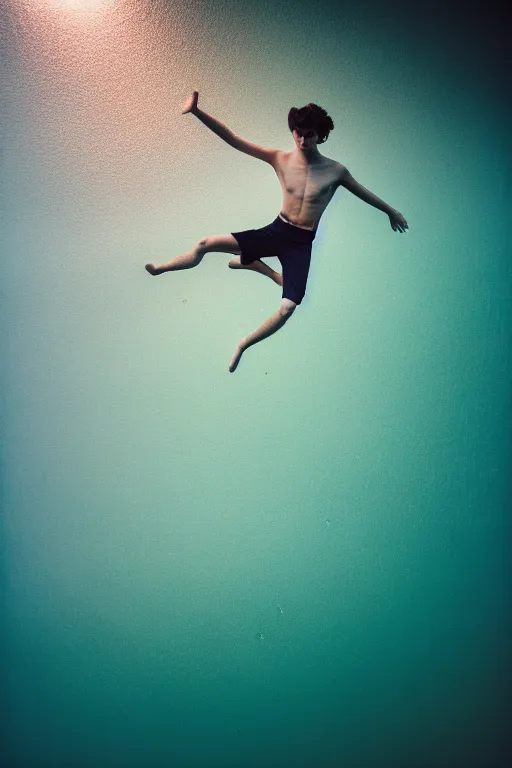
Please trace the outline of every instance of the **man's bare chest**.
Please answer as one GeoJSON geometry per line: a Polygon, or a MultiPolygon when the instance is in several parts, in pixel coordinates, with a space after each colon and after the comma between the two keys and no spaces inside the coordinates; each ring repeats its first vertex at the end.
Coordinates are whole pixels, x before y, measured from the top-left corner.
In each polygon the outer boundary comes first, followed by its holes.
{"type": "Polygon", "coordinates": [[[295,162],[285,153],[281,153],[275,169],[284,193],[296,197],[313,202],[332,194],[336,187],[338,180],[338,163],[327,158],[320,164],[300,165],[295,162]]]}

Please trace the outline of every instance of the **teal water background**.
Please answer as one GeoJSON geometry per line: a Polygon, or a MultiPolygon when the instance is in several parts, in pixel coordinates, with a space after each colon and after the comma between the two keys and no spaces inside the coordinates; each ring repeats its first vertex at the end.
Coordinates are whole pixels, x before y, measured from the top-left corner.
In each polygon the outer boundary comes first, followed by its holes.
{"type": "Polygon", "coordinates": [[[5,765],[95,768],[267,768],[503,768],[503,705],[509,622],[507,578],[510,488],[510,363],[511,295],[505,103],[497,72],[500,24],[486,12],[413,11],[404,4],[185,2],[9,0],[2,10],[3,87],[2,170],[2,511],[6,709],[5,765]],[[340,188],[320,223],[305,300],[284,328],[247,351],[234,375],[227,370],[236,343],[277,310],[281,298],[276,284],[250,272],[228,270],[229,254],[209,253],[198,268],[151,278],[143,266],[188,251],[202,236],[264,226],[281,210],[281,190],[271,167],[230,148],[191,115],[181,116],[181,105],[195,88],[202,107],[244,138],[268,147],[294,148],[285,118],[290,107],[315,102],[329,112],[336,126],[320,152],[345,164],[359,182],[404,214],[410,231],[395,234],[386,215],[340,188]]]}

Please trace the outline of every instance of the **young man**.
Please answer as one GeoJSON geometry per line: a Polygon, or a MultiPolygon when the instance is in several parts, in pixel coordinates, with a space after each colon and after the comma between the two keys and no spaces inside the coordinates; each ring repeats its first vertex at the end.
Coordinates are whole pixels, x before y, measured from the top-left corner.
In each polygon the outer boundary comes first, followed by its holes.
{"type": "Polygon", "coordinates": [[[394,231],[405,232],[409,225],[401,214],[358,183],[345,166],[320,154],[316,145],[323,143],[334,126],[333,121],[324,110],[312,103],[300,109],[293,108],[289,111],[288,122],[295,144],[294,150],[284,151],[260,147],[237,136],[215,118],[198,108],[198,92],[194,91],[183,107],[182,114],[192,113],[232,147],[270,164],[274,169],[283,190],[283,206],[278,216],[271,224],[259,229],[204,237],[198,241],[192,250],[160,265],[146,264],[146,269],[151,275],[198,266],[207,252],[223,252],[238,256],[229,262],[230,267],[236,269],[250,269],[269,277],[283,289],[280,309],[251,334],[239,341],[229,366],[229,371],[234,372],[245,349],[274,333],[286,323],[304,296],[310,264],[312,246],[320,218],[340,184],[364,201],[386,213],[394,231]],[[269,256],[277,256],[282,266],[282,276],[259,259],[269,256]]]}

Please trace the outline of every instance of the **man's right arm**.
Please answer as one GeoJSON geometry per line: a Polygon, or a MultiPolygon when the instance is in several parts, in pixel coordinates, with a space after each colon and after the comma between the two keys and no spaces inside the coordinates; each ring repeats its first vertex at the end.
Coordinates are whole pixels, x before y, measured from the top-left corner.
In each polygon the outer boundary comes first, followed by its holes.
{"type": "Polygon", "coordinates": [[[265,148],[243,139],[236,135],[222,123],[215,118],[198,108],[197,104],[198,96],[198,92],[194,91],[193,95],[189,98],[185,104],[182,114],[190,112],[195,115],[210,129],[219,136],[231,146],[240,151],[246,154],[269,163],[274,167],[279,150],[265,148]]]}
{"type": "Polygon", "coordinates": [[[199,108],[197,107],[198,99],[198,91],[194,91],[192,95],[188,98],[183,107],[182,114],[192,113],[206,125],[210,129],[225,141],[232,146],[234,145],[235,136],[230,129],[229,129],[219,121],[199,108]]]}
{"type": "Polygon", "coordinates": [[[234,146],[236,137],[231,130],[218,120],[197,107],[191,112],[211,130],[225,141],[231,146],[234,146]]]}

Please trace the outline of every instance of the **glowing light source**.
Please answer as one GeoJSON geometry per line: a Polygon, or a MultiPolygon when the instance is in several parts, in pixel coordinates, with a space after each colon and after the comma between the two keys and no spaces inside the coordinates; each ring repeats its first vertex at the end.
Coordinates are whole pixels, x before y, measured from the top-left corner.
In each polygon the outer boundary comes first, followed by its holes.
{"type": "Polygon", "coordinates": [[[100,11],[114,4],[115,0],[46,0],[48,4],[54,7],[63,9],[64,10],[74,10],[86,12],[89,11],[100,11]]]}

